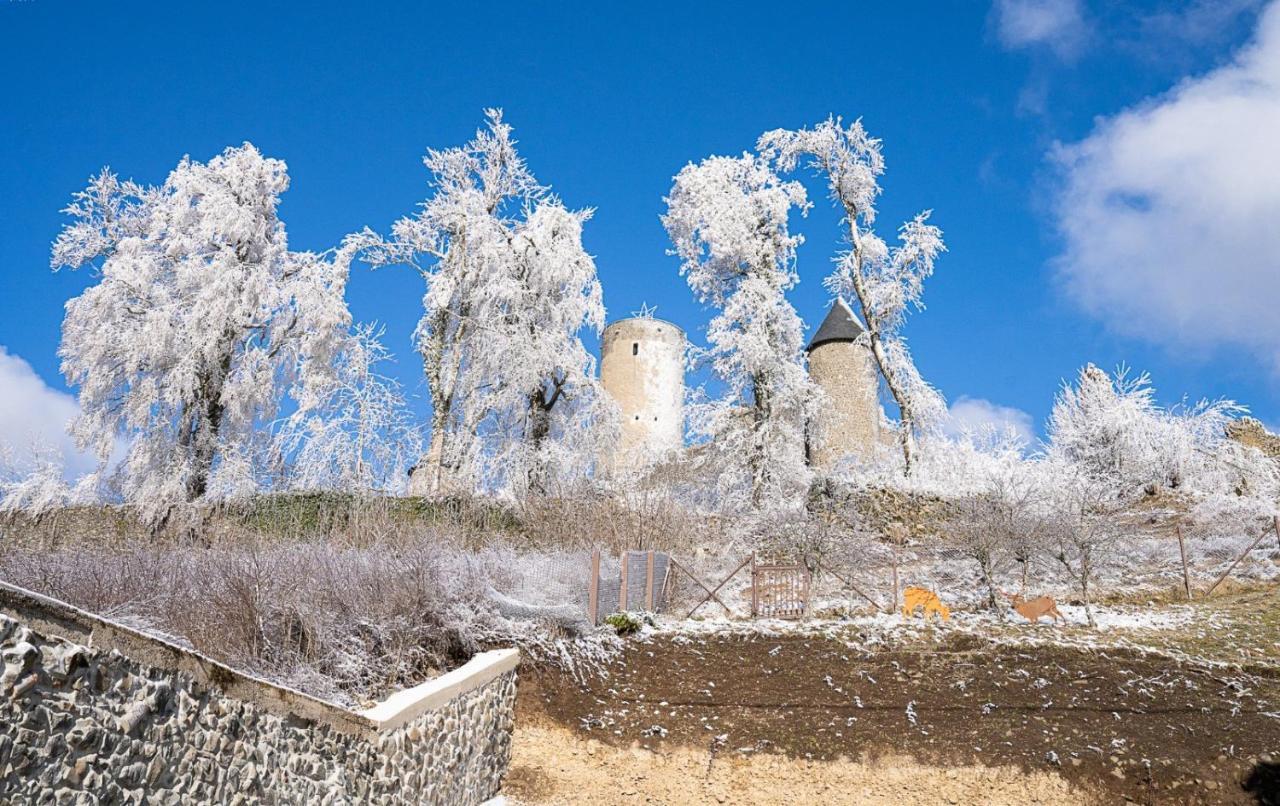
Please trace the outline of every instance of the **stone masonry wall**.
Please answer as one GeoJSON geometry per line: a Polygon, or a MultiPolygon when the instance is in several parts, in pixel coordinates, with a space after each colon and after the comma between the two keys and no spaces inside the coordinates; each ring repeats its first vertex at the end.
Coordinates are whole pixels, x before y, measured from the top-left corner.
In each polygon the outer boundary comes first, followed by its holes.
{"type": "Polygon", "coordinates": [[[600,373],[602,385],[617,404],[621,416],[619,442],[609,464],[613,471],[625,471],[643,468],[655,459],[681,448],[683,443],[684,357],[686,343],[683,331],[672,323],[657,319],[631,318],[611,323],[602,335],[600,373]]]}
{"type": "Polygon", "coordinates": [[[59,603],[6,586],[0,588],[0,803],[100,804],[153,803],[477,804],[497,794],[509,763],[516,673],[509,654],[488,667],[498,673],[478,676],[453,673],[453,681],[420,698],[412,688],[361,715],[249,677],[181,648],[143,636],[59,603]],[[139,648],[150,662],[124,655],[116,646],[139,648]]]}
{"type": "Polygon", "coordinates": [[[811,377],[828,395],[819,413],[818,440],[811,447],[811,463],[819,470],[829,470],[848,454],[866,458],[874,453],[880,442],[880,408],[878,400],[878,376],[870,350],[855,342],[835,341],[817,345],[809,352],[809,371],[811,377]]]}

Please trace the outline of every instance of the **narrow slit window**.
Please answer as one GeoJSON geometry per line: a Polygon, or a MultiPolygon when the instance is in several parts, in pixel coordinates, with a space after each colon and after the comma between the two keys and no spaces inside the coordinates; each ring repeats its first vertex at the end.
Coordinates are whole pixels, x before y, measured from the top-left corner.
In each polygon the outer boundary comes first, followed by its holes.
{"type": "Polygon", "coordinates": [[[638,343],[633,343],[633,348],[632,352],[633,356],[639,355],[638,354],[638,343]]]}

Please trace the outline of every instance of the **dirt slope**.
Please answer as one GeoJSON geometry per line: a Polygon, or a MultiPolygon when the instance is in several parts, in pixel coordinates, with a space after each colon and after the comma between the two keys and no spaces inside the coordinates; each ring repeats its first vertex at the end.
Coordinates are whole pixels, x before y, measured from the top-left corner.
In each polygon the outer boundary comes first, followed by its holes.
{"type": "Polygon", "coordinates": [[[606,678],[580,685],[552,672],[529,672],[521,683],[515,760],[508,788],[513,797],[534,802],[731,802],[735,803],[872,802],[1050,802],[1237,803],[1278,802],[1271,754],[1280,750],[1280,684],[1264,670],[1247,674],[1126,650],[995,646],[966,635],[940,635],[932,645],[864,646],[858,637],[662,636],[632,645],[606,678]]]}

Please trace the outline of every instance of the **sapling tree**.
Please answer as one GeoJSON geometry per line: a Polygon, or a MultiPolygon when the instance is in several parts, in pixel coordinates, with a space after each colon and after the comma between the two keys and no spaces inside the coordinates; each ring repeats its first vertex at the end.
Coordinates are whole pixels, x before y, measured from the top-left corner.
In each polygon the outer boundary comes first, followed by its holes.
{"type": "Polygon", "coordinates": [[[93,449],[104,464],[121,437],[130,445],[119,470],[123,495],[150,517],[163,516],[172,504],[199,499],[214,489],[242,489],[252,468],[248,457],[256,425],[273,414],[282,394],[303,372],[324,373],[350,322],[343,296],[351,250],[324,255],[290,252],[277,205],[289,182],[284,162],[267,158],[249,143],[227,150],[204,165],[185,157],[160,187],[145,187],[104,170],[65,210],[73,219],[54,241],[53,267],[95,265],[97,282],[67,304],[60,351],[63,373],[78,390],[81,413],[71,429],[81,449],[93,449]]]}
{"type": "Polygon", "coordinates": [[[763,159],[746,153],[740,157],[714,156],[680,170],[667,199],[668,209],[663,221],[681,261],[681,273],[700,302],[717,310],[707,329],[708,345],[703,356],[726,390],[701,421],[722,455],[739,458],[735,464],[746,471],[750,503],[756,508],[796,499],[809,480],[803,452],[806,426],[817,392],[804,367],[802,322],[784,295],[798,280],[794,265],[796,248],[802,237],[790,233],[788,221],[792,209],[808,210],[806,193],[798,182],[783,182],[763,159]]]}
{"type": "MultiPolygon", "coordinates": [[[[980,436],[981,449],[970,455],[981,455],[983,461],[971,463],[969,472],[977,478],[978,489],[960,498],[955,504],[953,523],[955,542],[960,551],[976,564],[987,595],[987,604],[1003,620],[1003,612],[998,595],[997,574],[1009,560],[1028,561],[1025,550],[1035,529],[1036,481],[1031,466],[1022,455],[1023,443],[1010,429],[1000,433],[991,428],[989,433],[980,436]]],[[[964,434],[959,438],[974,443],[974,435],[964,434]]]]}
{"type": "Polygon", "coordinates": [[[352,238],[372,265],[406,264],[418,269],[426,283],[422,316],[414,338],[423,361],[432,407],[429,450],[413,475],[417,492],[437,492],[453,484],[478,483],[492,470],[533,489],[545,484],[549,454],[563,453],[573,417],[600,400],[593,360],[580,341],[581,330],[603,328],[604,310],[594,263],[581,244],[582,227],[591,211],[571,211],[535,179],[516,150],[511,128],[498,110],[486,110],[487,123],[466,146],[428,152],[424,162],[431,173],[433,192],[417,214],[396,221],[389,239],[366,231],[352,238]]]}
{"type": "Polygon", "coordinates": [[[769,131],[760,137],[756,149],[784,172],[792,171],[803,160],[826,179],[831,197],[843,212],[849,248],[837,255],[835,272],[826,279],[827,288],[835,295],[856,300],[866,328],[864,335],[880,374],[899,409],[899,437],[904,459],[904,471],[909,476],[916,461],[916,433],[938,424],[947,410],[940,394],[921,377],[900,332],[909,308],[922,309],[923,282],[933,273],[935,259],[945,249],[940,228],[928,223],[930,212],[923,212],[899,228],[899,242],[891,247],[872,230],[876,217],[875,199],[881,192],[878,177],[885,171],[880,141],[869,136],[859,120],[845,128],[840,118],[830,118],[810,129],[769,131]]]}
{"type": "Polygon", "coordinates": [[[1052,539],[1054,557],[1078,586],[1089,626],[1096,627],[1092,604],[1097,571],[1116,546],[1122,535],[1122,525],[1116,520],[1120,507],[1113,490],[1106,482],[1091,478],[1070,467],[1059,466],[1044,477],[1051,480],[1045,487],[1047,517],[1045,522],[1052,539]]]}

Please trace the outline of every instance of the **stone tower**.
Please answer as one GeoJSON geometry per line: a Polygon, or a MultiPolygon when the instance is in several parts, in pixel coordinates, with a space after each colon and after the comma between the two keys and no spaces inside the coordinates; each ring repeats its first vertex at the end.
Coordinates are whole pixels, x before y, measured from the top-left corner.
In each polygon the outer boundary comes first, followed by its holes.
{"type": "Polygon", "coordinates": [[[621,412],[621,431],[619,445],[610,465],[616,472],[642,468],[651,461],[683,446],[683,415],[685,334],[679,327],[663,320],[642,316],[620,320],[608,325],[603,334],[601,353],[601,380],[605,389],[617,403],[621,412]]]}
{"type": "Polygon", "coordinates": [[[829,470],[847,454],[869,458],[879,443],[881,418],[878,397],[878,375],[870,349],[856,340],[866,329],[843,299],[836,299],[808,347],[810,377],[825,393],[826,399],[816,418],[817,437],[809,452],[810,464],[818,470],[829,470]]]}

